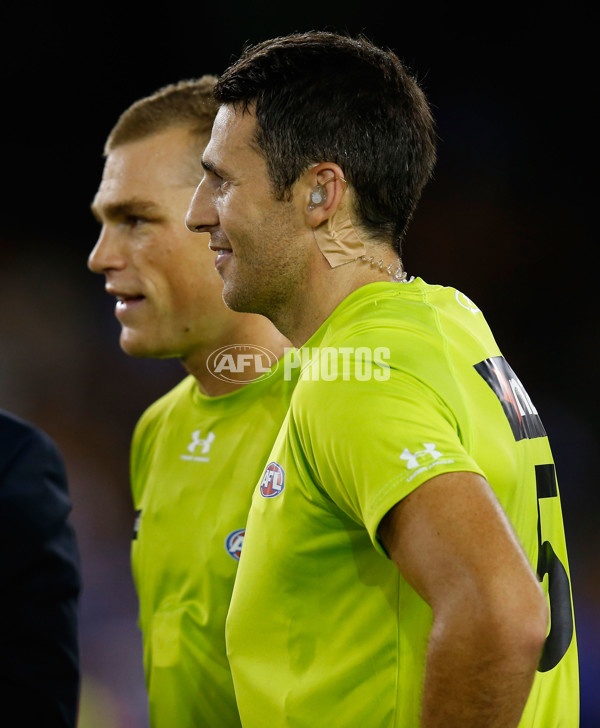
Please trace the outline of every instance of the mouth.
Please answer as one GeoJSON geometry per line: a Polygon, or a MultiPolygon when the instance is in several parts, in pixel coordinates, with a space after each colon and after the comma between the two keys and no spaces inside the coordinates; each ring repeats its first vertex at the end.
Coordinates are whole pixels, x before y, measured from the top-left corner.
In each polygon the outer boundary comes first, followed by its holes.
{"type": "Polygon", "coordinates": [[[212,243],[208,244],[210,249],[217,254],[215,260],[215,268],[219,268],[223,263],[233,255],[232,249],[230,248],[223,247],[217,243],[212,243]]]}
{"type": "Polygon", "coordinates": [[[145,296],[141,295],[127,294],[117,293],[113,291],[108,292],[116,297],[115,314],[118,318],[129,313],[137,308],[145,300],[145,296]]]}

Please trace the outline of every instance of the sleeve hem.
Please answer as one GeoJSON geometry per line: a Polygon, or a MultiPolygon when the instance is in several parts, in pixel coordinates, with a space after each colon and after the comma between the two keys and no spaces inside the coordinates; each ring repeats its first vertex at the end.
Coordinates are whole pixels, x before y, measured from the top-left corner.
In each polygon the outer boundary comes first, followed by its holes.
{"type": "Polygon", "coordinates": [[[476,473],[485,478],[486,474],[471,461],[456,461],[446,464],[449,466],[438,470],[426,470],[407,484],[405,474],[397,476],[388,482],[376,500],[368,510],[364,522],[370,538],[376,550],[385,557],[390,558],[378,539],[377,532],[382,519],[394,506],[409,495],[426,482],[437,476],[449,473],[464,472],[476,473]]]}

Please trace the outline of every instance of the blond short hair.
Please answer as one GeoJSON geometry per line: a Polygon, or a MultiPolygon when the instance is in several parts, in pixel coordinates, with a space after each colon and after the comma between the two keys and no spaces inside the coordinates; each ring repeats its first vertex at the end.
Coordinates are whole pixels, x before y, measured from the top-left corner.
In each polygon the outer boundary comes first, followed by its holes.
{"type": "Polygon", "coordinates": [[[205,143],[210,134],[219,105],[213,95],[213,90],[218,78],[212,75],[205,75],[197,79],[184,80],[162,87],[152,94],[138,100],[122,113],[106,140],[104,151],[105,157],[115,148],[125,144],[140,140],[174,127],[182,127],[189,128],[191,134],[198,137],[205,143]]]}

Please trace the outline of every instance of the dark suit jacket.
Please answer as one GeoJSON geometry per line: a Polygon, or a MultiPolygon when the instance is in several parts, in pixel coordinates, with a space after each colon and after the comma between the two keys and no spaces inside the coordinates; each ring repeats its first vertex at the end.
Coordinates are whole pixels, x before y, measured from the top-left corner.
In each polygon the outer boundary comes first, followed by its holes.
{"type": "Polygon", "coordinates": [[[77,611],[80,583],[79,557],[74,532],[67,519],[71,509],[63,460],[53,441],[36,427],[0,410],[0,724],[22,728],[75,728],[79,687],[79,669],[77,611]]]}

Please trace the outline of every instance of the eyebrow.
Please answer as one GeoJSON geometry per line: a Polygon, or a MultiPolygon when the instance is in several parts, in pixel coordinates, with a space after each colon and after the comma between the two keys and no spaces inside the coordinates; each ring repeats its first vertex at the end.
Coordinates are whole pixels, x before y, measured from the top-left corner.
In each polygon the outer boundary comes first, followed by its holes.
{"type": "Polygon", "coordinates": [[[109,203],[99,206],[92,202],[91,207],[92,214],[100,223],[102,216],[109,220],[121,220],[127,217],[132,216],[151,215],[155,216],[159,214],[159,207],[154,203],[139,199],[134,198],[132,199],[113,203],[109,203]]]}
{"type": "Polygon", "coordinates": [[[214,174],[219,177],[223,178],[228,176],[226,172],[217,167],[213,162],[206,160],[202,158],[201,162],[203,169],[214,174]]]}

